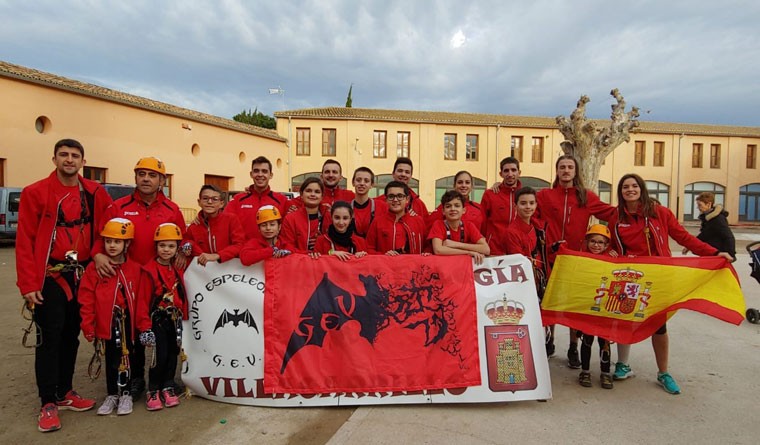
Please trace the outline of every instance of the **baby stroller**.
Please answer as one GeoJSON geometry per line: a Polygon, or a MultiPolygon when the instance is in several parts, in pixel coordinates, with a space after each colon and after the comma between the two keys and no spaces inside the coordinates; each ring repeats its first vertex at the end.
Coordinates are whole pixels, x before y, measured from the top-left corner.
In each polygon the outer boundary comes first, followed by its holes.
{"type": "MultiPolygon", "coordinates": [[[[760,284],[760,241],[749,244],[746,248],[750,256],[751,261],[750,265],[751,269],[751,276],[757,280],[760,284]]],[[[749,322],[755,324],[760,323],[760,310],[753,308],[748,308],[746,312],[746,317],[749,322]]]]}

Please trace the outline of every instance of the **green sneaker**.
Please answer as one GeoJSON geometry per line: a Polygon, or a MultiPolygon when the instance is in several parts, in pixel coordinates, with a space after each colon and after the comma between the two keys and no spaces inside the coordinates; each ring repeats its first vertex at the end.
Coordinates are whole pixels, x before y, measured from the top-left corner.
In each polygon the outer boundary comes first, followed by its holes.
{"type": "Polygon", "coordinates": [[[634,372],[631,370],[630,366],[626,364],[618,361],[615,365],[615,370],[613,376],[614,380],[624,380],[635,376],[634,372]]]}
{"type": "Polygon", "coordinates": [[[657,380],[658,384],[662,386],[664,390],[670,394],[674,394],[675,395],[680,394],[680,388],[672,377],[667,371],[663,373],[658,373],[657,380]]]}

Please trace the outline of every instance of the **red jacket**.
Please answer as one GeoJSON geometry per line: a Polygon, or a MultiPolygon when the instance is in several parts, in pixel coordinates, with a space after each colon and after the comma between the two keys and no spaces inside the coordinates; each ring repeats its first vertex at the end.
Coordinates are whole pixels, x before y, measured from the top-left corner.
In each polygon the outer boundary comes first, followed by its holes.
{"type": "MultiPolygon", "coordinates": [[[[98,183],[79,177],[79,181],[84,192],[87,212],[91,215],[90,221],[85,224],[80,236],[80,226],[69,228],[56,226],[59,210],[67,206],[63,203],[72,204],[74,214],[65,211],[66,220],[79,219],[81,212],[81,202],[78,195],[71,197],[69,188],[63,187],[54,170],[49,176],[24,188],[21,195],[16,243],[16,257],[17,285],[22,295],[42,289],[51,252],[65,252],[74,246],[68,239],[77,240],[78,257],[80,261],[90,258],[92,252],[98,252],[93,247],[93,240],[99,239],[99,229],[106,221],[106,210],[112,201],[109,195],[98,183]],[[63,235],[64,230],[70,236],[57,236],[54,241],[54,232],[63,235]]],[[[52,258],[59,261],[64,258],[52,258]]]]}
{"type": "MultiPolygon", "coordinates": [[[[581,249],[588,226],[589,219],[592,215],[606,222],[616,210],[616,208],[601,201],[597,195],[590,191],[586,191],[586,204],[583,208],[579,206],[575,187],[565,188],[558,185],[552,188],[539,190],[536,196],[538,206],[537,217],[541,219],[547,224],[546,245],[551,246],[558,241],[564,240],[565,247],[576,251],[581,249]]],[[[552,263],[556,254],[549,252],[549,258],[552,263]]]]}
{"type": "Polygon", "coordinates": [[[358,207],[355,201],[351,201],[354,215],[355,234],[365,238],[371,224],[377,215],[382,215],[388,211],[388,206],[384,199],[380,197],[371,198],[365,203],[365,207],[358,207]]]}
{"type": "Polygon", "coordinates": [[[412,210],[419,216],[423,218],[423,222],[429,215],[429,212],[425,204],[413,190],[409,188],[409,201],[406,208],[407,213],[412,210]]]}
{"type": "Polygon", "coordinates": [[[282,229],[279,235],[285,248],[295,253],[307,253],[313,250],[313,247],[319,234],[326,233],[329,222],[325,223],[322,218],[329,218],[329,213],[318,212],[318,218],[313,220],[309,219],[306,209],[302,207],[301,208],[285,216],[282,225],[282,229]],[[312,249],[308,249],[311,244],[312,249]]]}
{"type": "Polygon", "coordinates": [[[546,247],[544,240],[546,235],[545,224],[540,221],[535,220],[531,220],[531,224],[527,224],[517,217],[509,226],[501,238],[501,250],[508,254],[520,254],[532,260],[534,269],[541,270],[544,274],[543,279],[548,278],[549,267],[546,261],[547,256],[546,247]]]}
{"type": "Polygon", "coordinates": [[[273,192],[269,187],[261,193],[255,191],[253,185],[251,185],[248,192],[236,194],[224,209],[224,213],[237,215],[244,230],[246,239],[250,239],[259,236],[258,226],[256,223],[256,214],[261,206],[268,205],[274,205],[284,216],[287,212],[287,198],[282,194],[277,192],[273,192]]]}
{"type": "Polygon", "coordinates": [[[420,254],[423,252],[423,246],[426,240],[425,233],[425,223],[421,216],[411,216],[406,212],[398,222],[396,220],[396,215],[389,211],[383,214],[377,216],[370,226],[366,239],[367,243],[368,252],[374,254],[384,254],[391,250],[404,251],[399,253],[420,254]]]}
{"type": "Polygon", "coordinates": [[[703,256],[715,255],[718,251],[713,247],[699,240],[684,229],[678,222],[676,218],[668,208],[660,205],[655,205],[655,217],[645,217],[641,215],[640,209],[632,213],[625,210],[626,221],[621,221],[619,213],[615,212],[609,220],[609,227],[611,231],[613,244],[618,253],[624,256],[658,256],[671,257],[668,238],[672,237],[678,243],[698,255],[703,256]],[[648,229],[649,236],[647,237],[646,229],[648,229]]]}
{"type": "Polygon", "coordinates": [[[240,251],[240,261],[245,267],[273,257],[274,247],[276,247],[279,249],[286,249],[280,236],[278,237],[274,246],[270,245],[268,241],[260,236],[249,240],[248,240],[240,251]]]}
{"type": "MultiPolygon", "coordinates": [[[[129,257],[140,264],[144,265],[151,261],[156,255],[156,250],[153,238],[157,227],[163,223],[175,223],[184,235],[186,228],[184,218],[178,206],[159,191],[155,200],[148,206],[141,200],[137,191],[135,193],[116,200],[107,212],[107,218],[100,227],[102,228],[109,219],[118,217],[129,219],[135,226],[135,236],[130,245],[128,251],[129,257]]],[[[103,243],[100,239],[96,245],[99,251],[103,251],[103,243]]]]}
{"type": "Polygon", "coordinates": [[[515,187],[508,187],[502,183],[499,187],[499,192],[495,193],[490,189],[485,191],[481,200],[481,210],[483,214],[483,224],[481,230],[489,244],[493,256],[505,254],[501,249],[499,239],[503,234],[507,228],[517,217],[517,211],[514,199],[515,192],[523,186],[518,180],[515,187]]]}
{"type": "Polygon", "coordinates": [[[147,296],[150,290],[149,283],[149,277],[139,264],[132,260],[128,259],[125,263],[118,265],[113,265],[117,274],[113,277],[98,277],[94,262],[89,264],[81,280],[78,295],[78,300],[80,304],[81,328],[84,335],[87,339],[97,338],[107,340],[111,338],[112,330],[113,309],[115,305],[127,310],[129,314],[132,339],[136,338],[136,316],[137,302],[147,296]]]}
{"type": "Polygon", "coordinates": [[[168,266],[162,265],[154,259],[143,266],[144,271],[148,274],[148,290],[140,294],[138,300],[136,320],[136,326],[140,333],[152,328],[152,322],[151,313],[158,307],[164,307],[166,304],[160,301],[165,293],[171,292],[173,296],[173,305],[181,311],[183,320],[188,320],[188,307],[184,284],[183,271],[177,268],[173,264],[168,266]]]}
{"type": "MultiPolygon", "coordinates": [[[[483,225],[483,214],[481,210],[481,205],[468,199],[464,206],[465,212],[462,216],[462,222],[470,222],[474,224],[480,232],[483,225]]],[[[435,221],[445,219],[443,212],[443,206],[439,205],[428,217],[426,220],[428,230],[430,229],[435,221]]]]}
{"type": "MultiPolygon", "coordinates": [[[[327,234],[322,234],[317,238],[314,251],[326,255],[332,250],[338,251],[349,252],[348,248],[333,243],[327,234]]],[[[354,244],[356,250],[352,253],[367,252],[367,244],[364,238],[363,238],[353,233],[351,239],[354,244]]]]}
{"type": "Polygon", "coordinates": [[[189,242],[192,248],[192,255],[197,256],[203,253],[213,253],[221,255],[219,262],[224,262],[237,257],[246,239],[242,226],[237,216],[231,213],[219,213],[214,217],[208,219],[201,210],[195,222],[188,226],[182,243],[189,242]]]}

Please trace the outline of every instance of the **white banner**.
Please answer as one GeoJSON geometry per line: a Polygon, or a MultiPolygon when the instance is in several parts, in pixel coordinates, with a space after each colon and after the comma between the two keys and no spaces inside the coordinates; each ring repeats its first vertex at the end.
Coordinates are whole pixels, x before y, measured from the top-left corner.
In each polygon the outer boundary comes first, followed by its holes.
{"type": "Polygon", "coordinates": [[[208,399],[230,403],[263,406],[315,406],[428,403],[489,402],[551,399],[551,385],[539,307],[530,261],[520,255],[486,258],[483,265],[473,266],[478,310],[478,340],[482,385],[450,390],[380,393],[344,393],[300,396],[296,394],[263,394],[264,365],[264,317],[263,304],[265,287],[263,263],[245,268],[237,259],[222,264],[210,263],[203,267],[194,262],[184,274],[189,306],[189,320],[184,323],[183,345],[188,358],[183,367],[182,380],[194,394],[208,399]]]}

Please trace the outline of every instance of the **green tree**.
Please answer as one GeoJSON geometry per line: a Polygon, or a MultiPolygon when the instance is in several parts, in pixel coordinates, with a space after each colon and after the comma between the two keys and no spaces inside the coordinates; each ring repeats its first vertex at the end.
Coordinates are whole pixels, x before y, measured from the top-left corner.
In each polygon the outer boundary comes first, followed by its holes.
{"type": "Polygon", "coordinates": [[[351,108],[352,106],[352,85],[351,83],[348,94],[345,106],[347,108],[351,108]]]}
{"type": "Polygon", "coordinates": [[[253,112],[250,110],[244,110],[231,118],[238,122],[244,123],[269,129],[276,129],[276,119],[260,112],[259,113],[256,107],[253,112]]]}

